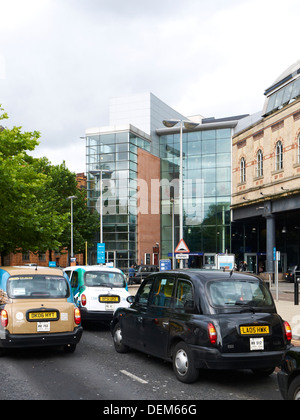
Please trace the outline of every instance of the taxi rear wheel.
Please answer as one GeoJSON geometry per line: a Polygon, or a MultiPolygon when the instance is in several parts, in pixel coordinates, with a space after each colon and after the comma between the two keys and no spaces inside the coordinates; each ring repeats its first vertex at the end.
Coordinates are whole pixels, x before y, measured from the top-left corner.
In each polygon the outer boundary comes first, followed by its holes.
{"type": "Polygon", "coordinates": [[[300,400],[300,376],[298,375],[291,383],[288,390],[288,395],[287,399],[290,400],[300,400]]]}
{"type": "Polygon", "coordinates": [[[199,370],[195,368],[194,359],[192,353],[187,345],[183,342],[179,342],[175,347],[173,353],[173,368],[176,376],[179,381],[186,383],[191,383],[196,381],[199,375],[199,370]]]}
{"type": "Polygon", "coordinates": [[[124,344],[123,345],[122,336],[122,331],[119,323],[117,323],[114,329],[113,334],[113,338],[115,350],[119,353],[125,353],[129,351],[129,347],[124,344]]]}

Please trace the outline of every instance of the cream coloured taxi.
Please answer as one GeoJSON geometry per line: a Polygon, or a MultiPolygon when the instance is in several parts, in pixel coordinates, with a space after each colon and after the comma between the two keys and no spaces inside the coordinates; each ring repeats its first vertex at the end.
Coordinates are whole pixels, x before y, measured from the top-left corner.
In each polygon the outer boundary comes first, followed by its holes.
{"type": "Polygon", "coordinates": [[[64,346],[65,352],[73,352],[82,335],[81,318],[79,309],[75,306],[72,290],[67,276],[59,269],[29,266],[25,267],[0,267],[0,354],[4,349],[11,348],[51,346],[64,346]]]}

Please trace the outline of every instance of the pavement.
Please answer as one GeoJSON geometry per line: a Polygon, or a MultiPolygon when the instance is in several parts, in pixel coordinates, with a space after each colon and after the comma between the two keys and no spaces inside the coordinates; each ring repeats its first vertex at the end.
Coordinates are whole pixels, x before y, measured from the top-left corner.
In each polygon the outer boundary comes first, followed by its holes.
{"type": "MultiPolygon", "coordinates": [[[[273,296],[276,306],[278,314],[282,317],[283,320],[288,322],[292,329],[293,338],[292,343],[297,346],[300,346],[300,304],[295,306],[294,301],[294,284],[283,281],[280,281],[278,289],[278,301],[275,285],[270,285],[270,290],[273,296]]],[[[133,285],[129,286],[129,290],[130,294],[135,295],[139,285],[133,285]]]]}
{"type": "Polygon", "coordinates": [[[279,282],[279,290],[277,295],[275,285],[271,285],[270,289],[274,299],[278,314],[281,316],[283,320],[288,322],[292,329],[293,340],[292,341],[294,345],[300,346],[300,304],[295,306],[294,299],[294,284],[281,281],[283,282],[279,282]],[[276,299],[278,294],[278,300],[276,299]]]}

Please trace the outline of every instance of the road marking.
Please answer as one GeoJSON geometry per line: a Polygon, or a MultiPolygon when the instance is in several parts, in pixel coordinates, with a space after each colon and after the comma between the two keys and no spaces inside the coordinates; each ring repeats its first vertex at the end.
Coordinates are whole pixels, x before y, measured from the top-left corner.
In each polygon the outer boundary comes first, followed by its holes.
{"type": "Polygon", "coordinates": [[[148,382],[134,375],[129,372],[128,372],[125,370],[121,370],[120,372],[134,380],[135,380],[143,384],[148,384],[148,382]]]}

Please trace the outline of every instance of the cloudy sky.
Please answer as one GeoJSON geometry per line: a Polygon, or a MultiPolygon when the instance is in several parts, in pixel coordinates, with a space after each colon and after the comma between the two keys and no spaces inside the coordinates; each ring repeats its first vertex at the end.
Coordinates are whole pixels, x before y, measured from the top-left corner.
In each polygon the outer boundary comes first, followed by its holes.
{"type": "Polygon", "coordinates": [[[109,98],[119,96],[150,92],[184,115],[198,114],[219,117],[261,111],[264,103],[264,92],[285,69],[300,59],[299,43],[300,0],[297,0],[135,0],[0,0],[0,103],[11,118],[4,123],[9,127],[14,125],[22,126],[25,131],[41,131],[41,143],[35,152],[35,156],[47,156],[53,164],[58,164],[65,160],[68,168],[75,172],[85,172],[85,150],[83,136],[86,128],[109,125],[109,98]]]}

